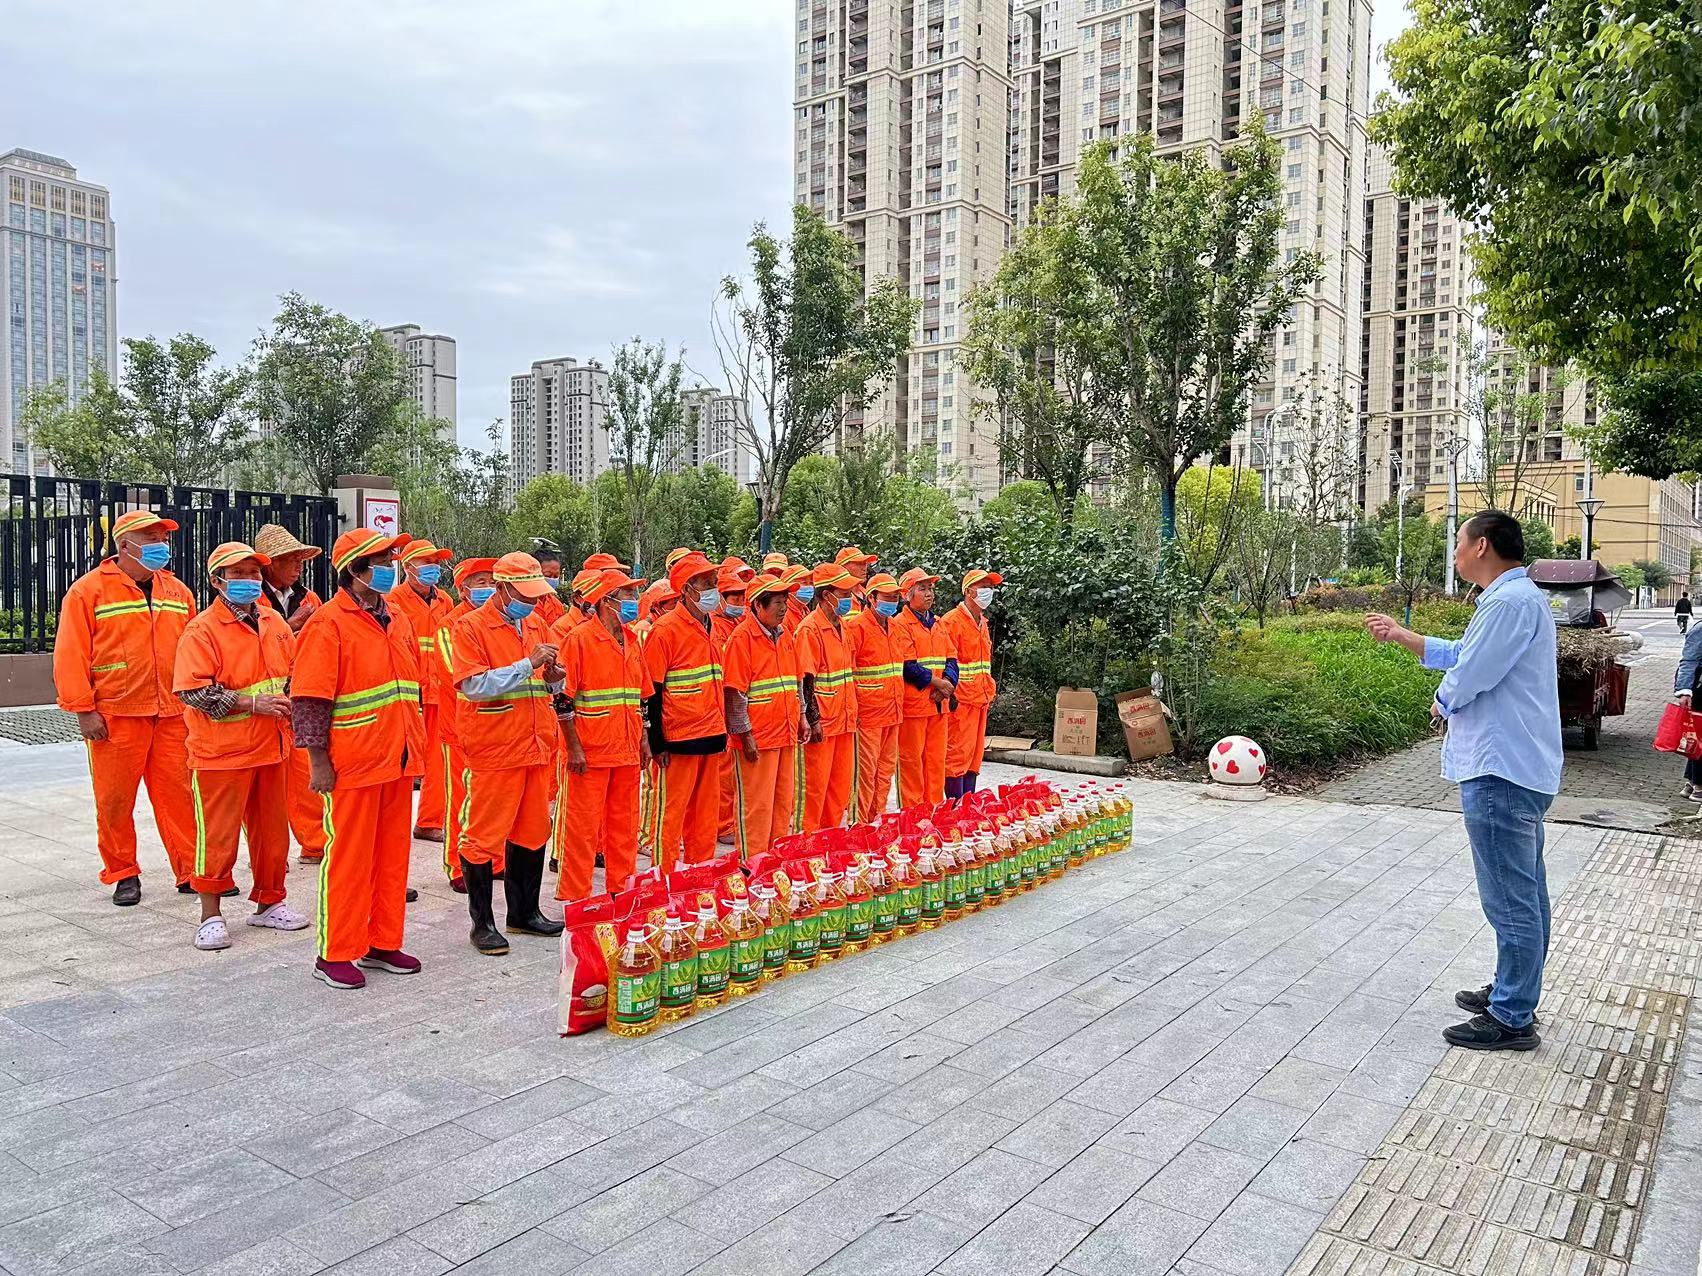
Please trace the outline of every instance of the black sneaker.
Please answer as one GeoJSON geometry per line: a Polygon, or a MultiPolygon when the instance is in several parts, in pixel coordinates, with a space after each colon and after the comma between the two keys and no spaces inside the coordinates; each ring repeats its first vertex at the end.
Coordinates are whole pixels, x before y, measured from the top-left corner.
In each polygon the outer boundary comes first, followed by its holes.
{"type": "MultiPolygon", "coordinates": [[[[1492,985],[1486,985],[1478,990],[1462,990],[1456,993],[1455,1000],[1457,1006],[1474,1014],[1481,1015],[1488,1014],[1492,985]]],[[[1541,1026],[1541,1018],[1533,1016],[1533,1026],[1541,1026]]]]}
{"type": "Polygon", "coordinates": [[[417,889],[411,887],[406,890],[405,899],[405,903],[414,903],[420,898],[417,889]]]}
{"type": "Polygon", "coordinates": [[[1453,1025],[1443,1030],[1442,1035],[1447,1044],[1463,1048],[1486,1051],[1506,1050],[1525,1051],[1536,1049],[1542,1042],[1534,1026],[1518,1029],[1509,1028],[1487,1013],[1477,1015],[1465,1023],[1453,1025]]]}
{"type": "Polygon", "coordinates": [[[192,895],[196,893],[192,884],[188,881],[178,882],[176,886],[177,893],[184,895],[192,895]]]}
{"type": "Polygon", "coordinates": [[[115,885],[112,899],[115,906],[124,907],[134,906],[140,903],[141,895],[140,877],[134,876],[119,881],[115,885]]]}

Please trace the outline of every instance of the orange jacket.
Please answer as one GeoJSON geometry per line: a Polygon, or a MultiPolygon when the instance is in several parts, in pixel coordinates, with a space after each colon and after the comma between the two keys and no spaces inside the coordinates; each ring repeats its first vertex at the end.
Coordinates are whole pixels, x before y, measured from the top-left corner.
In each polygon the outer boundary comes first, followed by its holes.
{"type": "Polygon", "coordinates": [[[149,597],[119,567],[115,559],[107,560],[71,585],[60,605],[54,649],[53,672],[59,708],[69,713],[95,712],[116,717],[179,716],[185,708],[173,693],[174,661],[181,636],[197,609],[192,593],[168,570],[154,573],[149,597]]]}
{"type": "Polygon", "coordinates": [[[710,640],[717,653],[724,655],[729,641],[743,619],[734,620],[718,611],[711,616],[710,640]]]}
{"type": "Polygon", "coordinates": [[[708,628],[683,604],[656,622],[643,646],[647,674],[661,695],[662,731],[665,742],[680,742],[722,735],[726,732],[723,696],[723,666],[711,642],[708,628]]]}
{"type": "Polygon", "coordinates": [[[503,770],[552,764],[560,733],[550,694],[541,670],[531,669],[522,683],[493,700],[472,701],[459,689],[472,676],[513,665],[528,657],[536,647],[550,641],[547,629],[536,610],[521,621],[518,629],[503,613],[495,596],[454,623],[451,680],[457,689],[457,734],[472,770],[503,770]]]}
{"type": "Polygon", "coordinates": [[[843,630],[843,620],[839,624],[818,606],[799,625],[795,635],[800,675],[814,678],[813,689],[823,737],[832,737],[854,731],[857,725],[857,691],[854,681],[854,656],[843,630]]]}
{"type": "MultiPolygon", "coordinates": [[[[257,632],[220,599],[190,621],[177,650],[173,691],[197,690],[215,683],[243,695],[284,694],[295,660],[296,636],[278,613],[268,607],[256,607],[257,632]]],[[[194,770],[237,770],[274,764],[285,760],[293,744],[288,718],[261,717],[242,711],[217,720],[195,708],[186,709],[189,765],[194,770]]]]}
{"type": "Polygon", "coordinates": [[[407,619],[418,638],[422,676],[422,703],[440,708],[453,697],[453,691],[444,672],[444,665],[437,655],[437,635],[456,605],[443,590],[434,588],[429,599],[421,597],[409,582],[403,580],[386,598],[386,604],[392,613],[399,613],[407,619]]]}
{"type": "Polygon", "coordinates": [[[654,691],[645,669],[640,643],[629,631],[618,641],[600,622],[576,625],[558,639],[559,625],[550,640],[560,642],[560,663],[566,675],[564,693],[573,699],[575,728],[589,767],[637,766],[641,758],[640,744],[644,731],[641,703],[654,691]]]}
{"type": "Polygon", "coordinates": [[[845,633],[853,656],[859,729],[880,729],[897,725],[901,720],[903,701],[902,662],[896,653],[892,631],[893,619],[888,619],[884,626],[878,614],[870,607],[845,623],[845,633]]]}
{"type": "Polygon", "coordinates": [[[957,693],[960,704],[975,706],[991,704],[996,696],[997,686],[991,671],[992,650],[989,630],[984,616],[976,619],[961,602],[937,623],[948,630],[952,641],[959,674],[957,693]]]}
{"type": "Polygon", "coordinates": [[[534,614],[543,624],[546,632],[559,622],[566,614],[578,615],[577,609],[569,610],[557,592],[544,596],[538,600],[534,614]]]}
{"type": "Polygon", "coordinates": [[[753,741],[760,751],[792,746],[799,740],[800,675],[794,639],[782,630],[776,639],[749,613],[734,629],[725,652],[725,686],[746,694],[753,741]]]}
{"type": "MultiPolygon", "coordinates": [[[[950,631],[938,617],[931,628],[925,627],[906,606],[890,623],[894,655],[900,663],[915,660],[934,676],[944,676],[947,662],[957,656],[950,631]]],[[[945,710],[936,705],[926,689],[919,689],[906,681],[903,685],[903,716],[907,719],[926,717],[945,710]]]]}
{"type": "Polygon", "coordinates": [[[420,701],[420,664],[417,637],[404,617],[389,611],[387,626],[382,625],[345,590],[340,590],[306,622],[297,638],[295,667],[291,683],[291,696],[332,701],[329,749],[339,788],[366,787],[424,773],[426,741],[420,701]]]}
{"type": "Polygon", "coordinates": [[[462,618],[475,610],[470,602],[465,600],[456,603],[440,621],[436,635],[434,659],[437,673],[445,690],[438,717],[440,741],[459,747],[458,721],[461,707],[460,698],[455,693],[452,679],[454,650],[453,627],[462,618]]]}
{"type": "Polygon", "coordinates": [[[784,632],[790,635],[795,635],[797,628],[807,616],[812,609],[799,602],[795,595],[790,595],[788,599],[787,608],[782,624],[784,632]]]}

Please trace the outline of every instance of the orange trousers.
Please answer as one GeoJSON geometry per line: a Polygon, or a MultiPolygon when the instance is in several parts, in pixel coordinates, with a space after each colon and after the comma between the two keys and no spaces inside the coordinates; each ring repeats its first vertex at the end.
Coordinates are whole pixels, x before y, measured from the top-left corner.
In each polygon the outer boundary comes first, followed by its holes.
{"type": "Polygon", "coordinates": [[[420,785],[418,804],[414,827],[423,831],[442,831],[446,829],[445,755],[440,732],[440,707],[435,705],[426,705],[423,712],[426,735],[425,772],[420,785]]]}
{"type": "Polygon", "coordinates": [[[740,750],[731,754],[735,781],[735,838],[742,863],[769,850],[774,840],[789,833],[793,825],[795,799],[795,746],[759,751],[756,762],[748,761],[740,750]]]}
{"type": "Polygon", "coordinates": [[[311,766],[307,750],[290,747],[286,764],[286,798],[289,825],[305,859],[316,859],[322,856],[324,848],[323,798],[310,788],[311,766]]]}
{"type": "Polygon", "coordinates": [[[948,715],[945,773],[948,778],[979,772],[984,754],[989,706],[960,704],[959,708],[948,715]]]}
{"type": "Polygon", "coordinates": [[[237,856],[239,837],[246,837],[253,886],[248,899],[265,907],[284,900],[290,835],[286,812],[287,762],[282,760],[270,765],[234,770],[201,770],[190,773],[197,831],[194,872],[190,880],[197,893],[218,894],[234,886],[232,872],[237,856]]]}
{"type": "MultiPolygon", "coordinates": [[[[461,878],[459,855],[461,835],[467,816],[467,787],[469,770],[466,757],[459,744],[441,744],[445,816],[442,864],[447,878],[452,881],[461,878]]],[[[505,863],[505,846],[496,851],[492,860],[493,871],[502,871],[505,863]]]]}
{"type": "Polygon", "coordinates": [[[721,755],[719,774],[719,798],[717,827],[719,840],[734,839],[736,814],[735,775],[736,768],[733,756],[737,747],[730,745],[728,752],[721,755]]]}
{"type": "Polygon", "coordinates": [[[852,730],[804,746],[804,774],[805,778],[803,832],[812,833],[821,829],[840,826],[855,790],[857,747],[856,732],[852,730]]]}
{"type": "Polygon", "coordinates": [[[494,770],[468,770],[466,784],[465,819],[460,831],[458,855],[469,863],[497,863],[504,860],[507,843],[531,850],[542,849],[549,842],[551,830],[549,793],[554,766],[546,764],[494,770]]]}
{"type": "Polygon", "coordinates": [[[578,776],[565,767],[551,846],[559,864],[556,898],[565,901],[584,899],[591,894],[596,854],[603,853],[605,890],[617,890],[636,870],[639,811],[639,765],[618,767],[590,767],[578,776]]]}
{"type": "Polygon", "coordinates": [[[720,755],[669,754],[667,766],[658,766],[655,803],[657,835],[653,854],[663,873],[673,871],[680,861],[690,864],[705,862],[714,856],[718,824],[720,755]]]}
{"type": "Polygon", "coordinates": [[[155,717],[106,716],[108,739],[87,743],[97,820],[97,843],[102,862],[100,881],[107,886],[140,874],[134,816],[135,803],[140,785],[145,782],[158,831],[177,883],[188,882],[194,867],[196,827],[187,756],[187,731],[182,715],[155,717]]]}
{"type": "Polygon", "coordinates": [[[898,761],[900,724],[894,723],[887,727],[859,728],[857,735],[857,787],[854,807],[850,814],[852,823],[875,821],[887,808],[898,761]]]}
{"type": "Polygon", "coordinates": [[[323,799],[326,852],[321,863],[317,912],[318,956],[328,962],[354,962],[372,950],[397,951],[403,944],[413,799],[413,777],[402,777],[386,783],[360,787],[337,787],[323,799]]]}
{"type": "Polygon", "coordinates": [[[947,728],[943,714],[930,713],[924,716],[905,718],[900,726],[899,747],[899,781],[901,806],[907,808],[920,804],[936,804],[944,800],[945,760],[947,728]]]}

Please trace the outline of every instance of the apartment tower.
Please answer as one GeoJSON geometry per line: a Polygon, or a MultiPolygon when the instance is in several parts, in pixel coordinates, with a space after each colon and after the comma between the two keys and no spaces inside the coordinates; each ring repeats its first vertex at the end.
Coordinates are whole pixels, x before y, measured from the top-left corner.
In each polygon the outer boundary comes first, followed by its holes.
{"type": "Polygon", "coordinates": [[[608,407],[608,372],[599,362],[582,363],[570,356],[534,362],[527,373],[511,377],[510,443],[512,480],[516,490],[541,474],[558,473],[585,484],[609,467],[609,435],[606,426],[608,407]]]}
{"type": "Polygon", "coordinates": [[[454,442],[456,438],[457,406],[456,345],[452,337],[426,333],[417,325],[405,324],[380,329],[381,333],[396,351],[401,360],[413,400],[424,417],[444,423],[446,441],[454,442]]]}

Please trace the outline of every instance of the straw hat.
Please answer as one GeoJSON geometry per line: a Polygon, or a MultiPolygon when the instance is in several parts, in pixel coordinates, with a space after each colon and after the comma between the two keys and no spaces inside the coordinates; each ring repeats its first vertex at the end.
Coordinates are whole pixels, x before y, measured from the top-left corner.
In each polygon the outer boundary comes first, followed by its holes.
{"type": "Polygon", "coordinates": [[[276,524],[266,524],[259,528],[253,542],[253,550],[269,559],[275,560],[292,555],[303,555],[304,561],[320,556],[323,551],[318,547],[303,544],[288,529],[276,524]]]}

